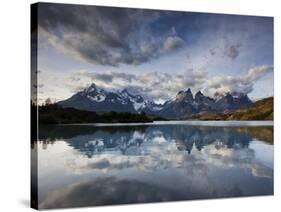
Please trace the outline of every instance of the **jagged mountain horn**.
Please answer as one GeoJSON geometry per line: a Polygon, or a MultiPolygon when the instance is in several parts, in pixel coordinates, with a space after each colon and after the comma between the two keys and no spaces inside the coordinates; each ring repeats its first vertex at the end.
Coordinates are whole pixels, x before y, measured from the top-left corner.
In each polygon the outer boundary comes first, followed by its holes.
{"type": "Polygon", "coordinates": [[[126,89],[114,92],[99,88],[94,82],[90,86],[67,99],[57,103],[63,107],[72,107],[81,110],[101,112],[112,112],[110,111],[137,113],[144,112],[151,115],[161,116],[165,118],[177,118],[195,114],[202,112],[222,112],[226,110],[233,110],[245,108],[252,104],[252,102],[246,94],[233,95],[229,93],[225,95],[216,95],[216,99],[206,96],[199,90],[194,96],[190,88],[178,92],[175,99],[167,101],[163,104],[157,104],[153,101],[144,99],[141,95],[137,94],[137,95],[131,93],[126,89]]]}
{"type": "Polygon", "coordinates": [[[193,95],[190,88],[189,87],[186,91],[182,91],[178,92],[178,94],[176,96],[176,101],[185,101],[190,102],[188,101],[193,101],[193,95]]]}

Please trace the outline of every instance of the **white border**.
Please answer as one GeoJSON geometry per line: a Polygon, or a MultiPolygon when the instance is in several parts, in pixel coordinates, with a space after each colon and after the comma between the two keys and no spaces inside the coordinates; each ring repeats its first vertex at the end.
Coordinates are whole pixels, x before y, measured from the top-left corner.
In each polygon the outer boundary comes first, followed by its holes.
{"type": "MultiPolygon", "coordinates": [[[[30,4],[37,1],[9,0],[1,1],[1,25],[1,51],[1,76],[0,89],[1,93],[0,97],[1,103],[1,141],[0,151],[1,183],[1,198],[0,211],[32,211],[29,207],[30,150],[29,137],[29,101],[30,103],[29,86],[30,82],[29,43],[30,36],[29,34],[30,4]]],[[[275,62],[274,66],[275,78],[275,190],[275,196],[248,198],[222,199],[203,201],[189,201],[172,203],[150,204],[123,206],[90,208],[68,209],[68,211],[88,211],[93,210],[107,212],[112,210],[125,212],[150,210],[153,211],[206,211],[211,212],[226,211],[245,211],[249,210],[257,212],[274,211],[278,210],[280,203],[280,180],[281,178],[280,173],[281,169],[280,162],[280,131],[280,99],[281,83],[277,80],[281,79],[280,72],[280,55],[280,40],[281,36],[280,29],[281,17],[279,0],[180,0],[164,1],[140,0],[136,1],[130,0],[75,0],[53,1],[51,0],[47,2],[71,3],[142,8],[162,9],[188,11],[223,13],[251,15],[275,16],[275,62]]]]}

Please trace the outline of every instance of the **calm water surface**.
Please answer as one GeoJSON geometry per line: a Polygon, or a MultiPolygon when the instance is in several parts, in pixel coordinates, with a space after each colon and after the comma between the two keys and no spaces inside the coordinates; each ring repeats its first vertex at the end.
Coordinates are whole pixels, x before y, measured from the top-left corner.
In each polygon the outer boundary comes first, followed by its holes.
{"type": "Polygon", "coordinates": [[[58,208],[118,204],[201,199],[212,198],[249,196],[258,195],[273,195],[273,131],[272,122],[204,122],[161,122],[142,125],[138,124],[122,125],[83,125],[49,126],[41,127],[39,136],[40,141],[33,144],[33,151],[38,151],[38,182],[39,208],[58,208]]]}

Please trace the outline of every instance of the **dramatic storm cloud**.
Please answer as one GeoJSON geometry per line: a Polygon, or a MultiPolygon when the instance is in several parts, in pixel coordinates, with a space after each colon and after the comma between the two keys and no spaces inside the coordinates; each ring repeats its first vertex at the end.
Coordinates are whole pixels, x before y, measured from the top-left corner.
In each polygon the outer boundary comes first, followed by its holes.
{"type": "MultiPolygon", "coordinates": [[[[211,96],[228,92],[235,93],[248,93],[250,98],[257,99],[273,95],[273,19],[269,17],[246,16],[153,10],[57,4],[40,3],[38,11],[38,60],[38,69],[43,71],[38,75],[38,84],[36,88],[39,94],[39,102],[49,97],[53,100],[60,100],[65,99],[94,82],[99,86],[111,90],[120,90],[127,88],[132,92],[160,102],[174,97],[181,90],[185,90],[189,88],[194,92],[200,90],[205,94],[211,96]]],[[[37,40],[34,33],[33,40],[37,40]]]]}
{"type": "Polygon", "coordinates": [[[154,23],[159,17],[159,12],[152,11],[103,7],[77,6],[57,5],[47,5],[39,12],[39,33],[44,37],[54,46],[64,51],[65,53],[73,55],[91,63],[96,63],[106,65],[116,66],[120,64],[132,64],[137,65],[148,61],[151,59],[178,49],[184,45],[184,40],[177,35],[169,36],[168,29],[163,35],[154,36],[150,24],[154,23]]]}

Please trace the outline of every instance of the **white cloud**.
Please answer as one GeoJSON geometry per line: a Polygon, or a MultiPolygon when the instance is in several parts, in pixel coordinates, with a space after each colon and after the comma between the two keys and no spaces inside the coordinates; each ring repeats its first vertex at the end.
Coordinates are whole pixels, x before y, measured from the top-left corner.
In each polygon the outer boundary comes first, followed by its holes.
{"type": "Polygon", "coordinates": [[[82,70],[67,74],[55,73],[45,73],[44,70],[40,76],[40,88],[37,88],[43,93],[39,94],[42,101],[48,97],[52,97],[58,100],[66,99],[71,95],[88,86],[94,82],[99,87],[112,90],[121,90],[126,88],[133,93],[142,95],[145,98],[152,99],[159,102],[174,98],[179,91],[191,88],[192,92],[194,93],[201,89],[205,95],[212,96],[216,94],[224,94],[228,92],[233,93],[244,93],[248,94],[253,91],[255,82],[262,78],[265,75],[273,71],[273,66],[265,65],[252,67],[244,76],[231,76],[225,75],[210,77],[206,69],[188,69],[181,73],[166,73],[154,71],[152,72],[143,72],[139,74],[128,73],[112,71],[108,71],[101,73],[82,70]]]}
{"type": "Polygon", "coordinates": [[[246,75],[244,76],[216,76],[211,78],[207,80],[207,85],[206,89],[208,93],[215,94],[216,92],[220,93],[224,93],[228,92],[233,93],[244,93],[248,94],[252,92],[254,88],[253,87],[255,82],[262,78],[262,77],[268,73],[273,72],[273,66],[269,65],[263,65],[261,66],[255,66],[249,69],[246,75]]]}
{"type": "Polygon", "coordinates": [[[263,66],[257,66],[250,68],[250,69],[247,74],[245,78],[246,81],[254,81],[258,80],[266,74],[272,72],[273,72],[273,66],[265,65],[261,65],[263,66]]]}
{"type": "Polygon", "coordinates": [[[174,50],[179,48],[183,46],[184,42],[183,39],[179,38],[181,37],[175,36],[171,36],[167,38],[164,43],[164,49],[168,51],[174,50]]]}

